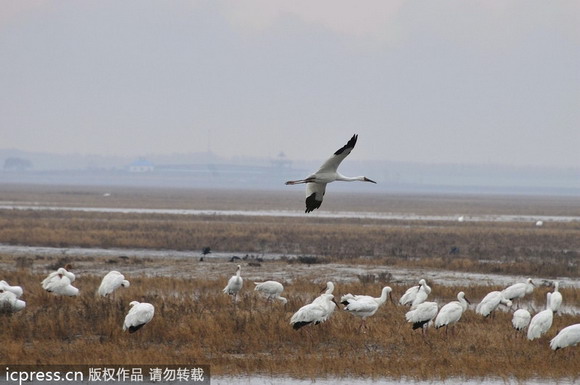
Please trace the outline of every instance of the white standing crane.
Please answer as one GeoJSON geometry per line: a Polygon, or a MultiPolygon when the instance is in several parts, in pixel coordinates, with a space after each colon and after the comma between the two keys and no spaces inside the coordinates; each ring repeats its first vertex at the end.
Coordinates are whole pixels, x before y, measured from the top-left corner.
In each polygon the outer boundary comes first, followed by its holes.
{"type": "Polygon", "coordinates": [[[13,313],[21,310],[26,307],[26,302],[22,300],[18,299],[17,295],[13,292],[8,290],[4,285],[0,285],[0,313],[13,313]]]}
{"type": "Polygon", "coordinates": [[[0,283],[0,288],[5,289],[3,290],[9,291],[15,294],[17,298],[20,298],[23,294],[23,290],[21,286],[12,286],[8,284],[5,280],[1,280],[0,283]]]}
{"type": "Polygon", "coordinates": [[[276,281],[267,281],[263,282],[254,282],[256,286],[254,290],[264,294],[267,296],[267,301],[272,301],[275,299],[280,300],[283,304],[287,304],[287,299],[279,295],[284,291],[284,286],[280,283],[276,281]]]}
{"type": "Polygon", "coordinates": [[[553,319],[553,311],[550,307],[550,299],[551,293],[548,291],[547,296],[546,309],[538,313],[532,318],[528,327],[527,337],[529,340],[533,340],[539,338],[549,330],[552,325],[553,319]]]}
{"type": "Polygon", "coordinates": [[[560,282],[556,281],[552,284],[554,285],[554,290],[551,294],[550,301],[550,307],[554,313],[557,313],[561,305],[563,300],[562,295],[559,291],[559,283],[560,282]]]}
{"type": "Polygon", "coordinates": [[[328,281],[325,289],[323,289],[324,293],[320,295],[312,301],[312,304],[316,304],[321,305],[326,308],[326,318],[329,318],[336,309],[337,305],[333,298],[329,301],[327,296],[332,295],[335,288],[334,282],[328,281]]]}
{"type": "Polygon", "coordinates": [[[362,318],[362,322],[359,328],[360,329],[366,328],[366,319],[376,313],[379,308],[386,302],[392,290],[390,286],[385,286],[381,292],[381,296],[378,298],[366,295],[357,295],[347,294],[341,297],[341,304],[345,305],[344,310],[358,317],[362,318]]]}
{"type": "Polygon", "coordinates": [[[117,271],[111,271],[104,276],[100,285],[97,291],[98,295],[105,297],[111,294],[116,290],[121,287],[126,288],[130,286],[130,282],[125,279],[124,275],[117,271]]]}
{"type": "Polygon", "coordinates": [[[125,318],[123,326],[123,330],[128,330],[130,334],[135,332],[141,328],[146,324],[151,321],[154,315],[155,310],[153,305],[149,303],[134,301],[130,303],[131,308],[125,318]]]}
{"type": "Polygon", "coordinates": [[[427,285],[426,281],[422,279],[420,282],[420,286],[414,299],[411,304],[411,309],[415,308],[422,303],[425,302],[432,290],[430,286],[427,285]]]}
{"type": "Polygon", "coordinates": [[[336,181],[343,181],[347,182],[358,181],[376,183],[376,182],[364,176],[348,177],[340,174],[337,170],[342,161],[350,154],[357,141],[358,135],[355,134],[344,146],[339,149],[327,160],[323,163],[319,170],[304,179],[287,181],[285,185],[306,184],[306,207],[305,212],[308,213],[320,207],[322,203],[327,184],[336,181]]]}
{"type": "Polygon", "coordinates": [[[576,346],[580,341],[580,324],[574,324],[564,328],[550,341],[550,345],[551,349],[556,350],[570,346],[576,346]]]}
{"type": "Polygon", "coordinates": [[[334,296],[331,294],[322,294],[317,300],[300,308],[291,318],[290,323],[295,331],[309,324],[313,324],[315,325],[325,321],[329,318],[333,310],[329,310],[336,307],[336,303],[334,301],[334,296]]]}
{"type": "Polygon", "coordinates": [[[522,282],[514,284],[506,288],[502,291],[502,295],[507,299],[512,301],[521,299],[526,295],[532,293],[535,286],[531,278],[527,278],[526,282],[522,282]]]}
{"type": "Polygon", "coordinates": [[[419,285],[408,288],[402,296],[400,297],[399,302],[400,305],[408,305],[410,306],[415,299],[418,292],[421,288],[421,287],[425,282],[424,278],[419,281],[419,285]]]}
{"type": "Polygon", "coordinates": [[[71,279],[61,271],[64,268],[60,268],[55,275],[50,275],[42,282],[42,286],[46,291],[57,295],[66,296],[75,296],[79,295],[79,289],[71,285],[71,279]]]}
{"type": "Polygon", "coordinates": [[[436,316],[438,312],[438,304],[435,302],[423,302],[414,309],[407,312],[405,316],[407,321],[413,324],[413,330],[420,328],[422,329],[422,334],[425,335],[429,324],[436,316]]]}
{"type": "Polygon", "coordinates": [[[64,267],[62,267],[51,273],[41,282],[43,289],[49,291],[47,287],[53,286],[51,285],[57,284],[60,279],[60,277],[64,276],[70,281],[69,283],[74,282],[76,278],[74,274],[69,270],[73,268],[69,263],[64,267]]]}
{"type": "Polygon", "coordinates": [[[467,309],[470,302],[465,296],[465,293],[462,291],[457,294],[457,301],[453,301],[448,303],[441,308],[435,319],[435,325],[434,325],[436,329],[446,326],[446,334],[448,331],[448,327],[458,322],[463,314],[467,309]]]}
{"type": "Polygon", "coordinates": [[[243,285],[243,279],[241,276],[241,265],[237,265],[236,274],[232,276],[229,280],[227,285],[223,290],[224,293],[233,296],[233,301],[236,302],[237,296],[243,285]]]}
{"type": "Polygon", "coordinates": [[[506,299],[500,291],[492,291],[486,295],[476,307],[476,313],[488,318],[491,314],[493,318],[493,313],[500,304],[503,304],[508,307],[512,307],[512,300],[506,299]]]}
{"type": "Polygon", "coordinates": [[[528,327],[529,324],[531,319],[531,315],[529,311],[525,309],[519,309],[514,312],[512,319],[512,325],[517,331],[521,331],[528,327]]]}

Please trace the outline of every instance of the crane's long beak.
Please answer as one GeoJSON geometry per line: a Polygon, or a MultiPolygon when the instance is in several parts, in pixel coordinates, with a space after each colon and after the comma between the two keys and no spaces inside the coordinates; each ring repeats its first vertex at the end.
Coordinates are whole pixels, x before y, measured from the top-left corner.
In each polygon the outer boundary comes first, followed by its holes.
{"type": "Polygon", "coordinates": [[[368,178],[364,177],[364,181],[366,182],[370,182],[376,184],[376,182],[368,178]]]}
{"type": "Polygon", "coordinates": [[[471,304],[471,303],[467,297],[464,297],[465,301],[469,304],[471,304]]]}

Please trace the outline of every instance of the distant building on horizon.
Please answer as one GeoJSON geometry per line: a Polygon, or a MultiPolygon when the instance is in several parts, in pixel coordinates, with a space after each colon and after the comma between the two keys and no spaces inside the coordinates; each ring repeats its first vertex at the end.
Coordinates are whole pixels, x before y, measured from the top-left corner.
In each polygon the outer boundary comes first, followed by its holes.
{"type": "Polygon", "coordinates": [[[31,161],[27,159],[16,157],[9,157],[5,159],[3,169],[7,171],[19,171],[19,172],[31,169],[33,165],[31,161]]]}
{"type": "Polygon", "coordinates": [[[279,168],[283,168],[290,169],[292,165],[292,161],[286,158],[286,156],[284,152],[280,152],[276,158],[272,160],[271,159],[271,164],[275,167],[279,168]]]}
{"type": "Polygon", "coordinates": [[[155,168],[153,163],[149,161],[144,158],[139,158],[130,164],[128,168],[129,172],[138,173],[142,173],[153,172],[155,168]]]}

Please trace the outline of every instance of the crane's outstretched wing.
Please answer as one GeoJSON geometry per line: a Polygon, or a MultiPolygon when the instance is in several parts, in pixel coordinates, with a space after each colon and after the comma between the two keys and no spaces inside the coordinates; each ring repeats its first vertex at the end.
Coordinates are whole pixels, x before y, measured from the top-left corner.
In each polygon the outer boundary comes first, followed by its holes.
{"type": "Polygon", "coordinates": [[[318,173],[331,172],[335,172],[340,164],[351,152],[355,145],[357,141],[358,136],[356,133],[346,144],[335,152],[330,158],[325,161],[317,172],[318,173]]]}
{"type": "Polygon", "coordinates": [[[320,207],[322,203],[326,188],[326,184],[318,183],[306,183],[306,208],[305,213],[308,213],[320,207]]]}

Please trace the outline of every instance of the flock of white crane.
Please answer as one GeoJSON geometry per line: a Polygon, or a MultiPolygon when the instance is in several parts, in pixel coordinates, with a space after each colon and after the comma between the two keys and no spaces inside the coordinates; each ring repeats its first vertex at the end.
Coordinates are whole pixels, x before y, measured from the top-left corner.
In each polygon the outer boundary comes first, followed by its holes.
{"type": "MultiPolygon", "coordinates": [[[[422,278],[418,285],[410,287],[399,299],[399,305],[411,307],[405,315],[407,321],[412,324],[412,330],[421,329],[424,336],[430,324],[437,328],[445,327],[447,332],[449,327],[457,323],[468,308],[470,303],[462,290],[457,295],[457,301],[451,301],[440,308],[437,302],[426,301],[432,290],[422,278]]],[[[512,320],[513,327],[519,332],[527,328],[527,338],[531,340],[538,339],[551,328],[554,314],[557,313],[562,303],[562,295],[559,291],[558,282],[554,282],[554,291],[547,293],[546,309],[532,316],[528,310],[519,309],[514,312],[512,320]]],[[[324,292],[313,300],[296,311],[290,319],[290,323],[295,330],[311,324],[315,325],[327,321],[338,306],[334,298],[335,285],[329,281],[324,292]]],[[[529,278],[524,282],[516,283],[500,291],[493,291],[487,294],[475,308],[476,313],[485,317],[492,316],[495,310],[502,304],[510,308],[514,301],[519,301],[534,290],[533,280],[529,278]]],[[[359,329],[366,329],[366,318],[373,316],[389,298],[393,301],[391,287],[385,286],[382,290],[380,297],[348,294],[342,296],[339,301],[344,306],[344,310],[362,319],[359,329]]],[[[68,265],[48,275],[41,283],[43,289],[56,295],[69,296],[78,296],[80,291],[71,284],[76,280],[68,265]]],[[[155,310],[153,304],[131,301],[130,309],[124,320],[123,329],[133,333],[152,320],[155,310]]],[[[0,281],[0,309],[6,312],[17,312],[26,308],[26,303],[20,299],[24,292],[21,286],[11,286],[5,281],[0,281]]],[[[550,342],[551,349],[555,350],[580,343],[580,324],[575,324],[562,329],[550,342]]],[[[106,297],[112,295],[118,288],[130,286],[129,282],[119,271],[110,271],[103,278],[97,292],[99,296],[106,297]]],[[[285,286],[275,280],[255,283],[255,290],[264,294],[268,301],[278,300],[286,305],[287,299],[281,296],[285,286]]],[[[233,296],[234,304],[243,286],[240,264],[228,282],[222,293],[233,296]]]]}
{"type": "MultiPolygon", "coordinates": [[[[43,289],[50,293],[61,296],[79,296],[79,289],[72,285],[76,278],[74,273],[71,272],[71,265],[67,265],[49,274],[41,283],[43,289]]],[[[147,323],[152,320],[154,313],[154,305],[147,303],[140,303],[133,300],[130,304],[131,308],[125,318],[123,326],[123,330],[127,330],[132,333],[138,330],[147,323]]],[[[24,292],[21,286],[12,286],[3,280],[0,283],[0,310],[11,313],[23,310],[26,306],[26,302],[20,299],[24,292]]],[[[97,295],[104,297],[112,295],[114,291],[121,287],[130,287],[130,282],[125,279],[124,275],[117,271],[110,271],[103,278],[97,291],[97,295]]]]}
{"type": "MultiPolygon", "coordinates": [[[[412,323],[412,330],[421,328],[424,336],[432,323],[436,329],[445,327],[447,333],[449,327],[457,323],[468,308],[470,303],[462,290],[457,295],[457,301],[451,301],[440,308],[437,302],[426,301],[432,290],[422,278],[417,286],[410,287],[399,299],[399,305],[410,306],[410,310],[405,315],[407,321],[412,323]]],[[[532,316],[528,310],[518,309],[513,313],[512,324],[516,330],[521,331],[527,328],[527,338],[531,340],[538,339],[551,328],[554,314],[558,312],[562,303],[562,295],[559,291],[559,283],[554,281],[554,291],[547,293],[546,309],[532,316]]],[[[333,292],[335,287],[333,283],[328,281],[325,292],[295,312],[289,322],[295,330],[311,324],[319,324],[328,320],[338,306],[334,298],[333,292]]],[[[519,301],[528,294],[532,293],[535,285],[530,277],[524,282],[516,283],[500,291],[493,291],[487,294],[476,307],[475,312],[485,317],[493,316],[493,312],[502,304],[510,308],[514,301],[519,301]]],[[[339,301],[344,306],[344,310],[362,319],[360,329],[366,328],[366,319],[375,314],[391,295],[392,288],[386,285],[382,290],[380,297],[348,294],[342,296],[339,301]]],[[[569,346],[574,346],[580,342],[580,324],[575,324],[562,329],[550,342],[550,347],[555,350],[569,346]]],[[[281,283],[274,281],[256,283],[255,290],[263,292],[269,300],[278,299],[285,304],[288,300],[280,296],[284,289],[281,283]]],[[[223,292],[234,296],[234,302],[242,287],[241,266],[237,265],[236,275],[231,277],[223,292]]]]}
{"type": "MultiPolygon", "coordinates": [[[[411,307],[405,316],[407,321],[412,323],[412,330],[421,328],[425,336],[428,327],[433,324],[436,329],[445,327],[447,333],[449,327],[457,323],[468,308],[470,303],[462,290],[457,295],[457,301],[451,301],[440,308],[437,302],[426,301],[432,290],[422,278],[417,286],[410,287],[399,299],[399,305],[411,307]]],[[[562,303],[562,295],[559,291],[559,283],[554,281],[554,291],[547,294],[546,310],[540,311],[532,317],[527,309],[518,309],[513,313],[512,324],[516,330],[521,331],[527,328],[527,338],[531,340],[538,339],[552,327],[553,314],[558,312],[562,303]]],[[[327,321],[339,305],[334,300],[334,284],[328,281],[325,292],[295,312],[291,318],[290,323],[295,330],[311,324],[315,325],[327,321]]],[[[510,308],[513,301],[518,301],[534,290],[534,284],[529,277],[526,282],[516,283],[500,291],[493,291],[487,294],[476,307],[475,312],[485,317],[493,316],[493,312],[502,304],[510,308]]],[[[342,296],[339,301],[344,306],[344,310],[362,319],[360,329],[366,328],[366,319],[375,314],[391,295],[392,289],[388,285],[382,289],[381,297],[347,294],[342,296]]],[[[555,350],[569,346],[574,346],[580,342],[580,324],[575,324],[562,329],[550,342],[550,347],[555,350]]],[[[268,281],[256,284],[255,290],[260,291],[267,295],[268,300],[278,299],[286,303],[286,298],[280,296],[284,288],[280,282],[268,281]]],[[[223,292],[234,296],[234,302],[243,285],[240,266],[238,265],[236,275],[232,276],[223,292]]]]}
{"type": "MultiPolygon", "coordinates": [[[[421,328],[424,335],[431,324],[436,328],[446,327],[446,331],[460,320],[470,303],[462,291],[457,294],[457,301],[449,302],[439,309],[438,303],[426,301],[432,290],[422,278],[417,285],[408,289],[398,302],[411,307],[405,316],[407,321],[411,323],[413,329],[421,328]]],[[[377,183],[366,177],[346,177],[336,171],[341,162],[348,156],[355,146],[358,137],[356,133],[345,145],[338,150],[314,173],[304,179],[285,182],[287,185],[306,184],[306,214],[321,207],[327,184],[334,181],[359,181],[377,183]]],[[[547,294],[546,309],[531,317],[529,310],[519,309],[514,312],[512,322],[514,329],[521,330],[527,329],[527,339],[532,340],[539,338],[552,327],[553,314],[557,312],[562,302],[562,297],[556,281],[554,291],[547,294]]],[[[321,323],[328,320],[338,306],[333,296],[334,286],[333,282],[328,282],[325,292],[295,312],[289,321],[293,328],[297,330],[307,325],[321,323]]],[[[517,301],[533,291],[534,285],[530,278],[525,282],[512,285],[501,291],[493,291],[486,295],[476,307],[476,312],[486,317],[491,315],[500,304],[510,307],[513,301],[517,301]]],[[[344,306],[344,310],[362,319],[360,329],[366,328],[366,319],[375,314],[391,295],[392,289],[387,286],[382,289],[380,297],[347,294],[342,296],[340,301],[344,306]]],[[[42,281],[42,288],[57,295],[74,296],[79,295],[79,290],[72,285],[75,279],[74,274],[65,268],[60,268],[42,281]]],[[[155,310],[152,304],[133,301],[124,321],[123,328],[131,333],[136,331],[152,320],[155,310]]],[[[25,308],[26,303],[19,299],[23,293],[21,286],[11,286],[5,281],[0,281],[0,308],[5,311],[16,312],[25,308]]],[[[580,342],[580,324],[575,324],[562,329],[549,343],[553,350],[575,345],[580,342]]],[[[116,271],[110,271],[103,279],[97,293],[102,296],[108,296],[121,287],[128,287],[129,283],[122,274],[116,271]]],[[[264,293],[270,302],[276,299],[286,304],[287,300],[280,296],[284,289],[281,283],[274,281],[256,283],[255,290],[264,293]]],[[[230,278],[223,292],[233,296],[234,304],[243,285],[240,266],[238,264],[236,274],[230,278]]]]}

